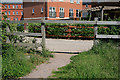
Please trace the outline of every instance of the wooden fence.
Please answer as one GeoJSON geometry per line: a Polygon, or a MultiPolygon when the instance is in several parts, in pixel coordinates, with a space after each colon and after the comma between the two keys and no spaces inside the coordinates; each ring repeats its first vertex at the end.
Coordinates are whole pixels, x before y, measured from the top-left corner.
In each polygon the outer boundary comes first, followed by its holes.
{"type": "Polygon", "coordinates": [[[95,20],[96,21],[82,21],[68,20],[30,20],[16,21],[11,21],[8,23],[40,23],[41,25],[41,34],[39,33],[20,33],[20,35],[33,36],[42,36],[42,48],[45,48],[45,35],[46,37],[45,32],[45,23],[60,23],[75,24],[90,24],[94,25],[94,40],[96,40],[96,38],[113,38],[120,39],[120,35],[103,35],[105,34],[98,35],[97,33],[98,29],[97,31],[98,27],[97,25],[120,25],[120,21],[98,21],[97,17],[95,20]]]}

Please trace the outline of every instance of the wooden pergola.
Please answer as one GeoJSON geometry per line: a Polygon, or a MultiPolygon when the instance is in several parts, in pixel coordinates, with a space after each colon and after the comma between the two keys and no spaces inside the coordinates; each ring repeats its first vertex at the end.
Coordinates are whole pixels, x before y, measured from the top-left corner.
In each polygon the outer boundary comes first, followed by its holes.
{"type": "Polygon", "coordinates": [[[81,13],[83,11],[87,11],[91,13],[92,12],[101,11],[101,20],[105,19],[104,18],[104,11],[107,10],[113,10],[120,9],[120,7],[116,6],[97,6],[99,7],[94,7],[81,10],[81,13]]]}

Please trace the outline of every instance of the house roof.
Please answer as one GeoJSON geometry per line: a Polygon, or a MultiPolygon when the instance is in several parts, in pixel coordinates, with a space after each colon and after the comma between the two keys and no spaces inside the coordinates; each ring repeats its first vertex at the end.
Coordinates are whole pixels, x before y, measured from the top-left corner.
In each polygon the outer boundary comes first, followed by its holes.
{"type": "Polygon", "coordinates": [[[10,4],[8,3],[13,4],[14,3],[19,4],[23,3],[23,0],[0,0],[0,3],[4,3],[3,4],[5,3],[8,4],[6,3],[10,4]]]}

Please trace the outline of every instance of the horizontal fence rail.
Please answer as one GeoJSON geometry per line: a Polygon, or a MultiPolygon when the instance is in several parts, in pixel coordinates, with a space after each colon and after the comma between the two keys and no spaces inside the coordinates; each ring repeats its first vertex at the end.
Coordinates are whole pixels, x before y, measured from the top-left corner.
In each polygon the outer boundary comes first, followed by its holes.
{"type": "Polygon", "coordinates": [[[40,33],[30,33],[18,32],[12,32],[9,34],[14,35],[26,36],[37,37],[42,37],[42,34],[40,33]]]}
{"type": "Polygon", "coordinates": [[[22,20],[20,21],[9,21],[9,23],[61,23],[74,24],[92,24],[95,25],[93,24],[102,25],[120,25],[120,21],[82,21],[68,20],[22,20]]]}
{"type": "MultiPolygon", "coordinates": [[[[60,23],[73,24],[93,24],[94,26],[94,37],[97,38],[118,38],[119,40],[120,36],[120,35],[101,35],[103,34],[98,35],[97,32],[98,26],[96,25],[117,25],[115,26],[120,25],[120,21],[98,21],[98,19],[94,20],[96,21],[82,21],[68,20],[30,20],[16,21],[11,21],[8,23],[45,23],[43,24],[48,23],[60,23]]],[[[26,35],[28,35],[27,33],[26,35]]],[[[70,31],[69,30],[69,32],[70,32],[70,31]]],[[[33,35],[34,35],[34,34],[33,33],[33,35]]],[[[36,35],[37,35],[37,34],[36,33],[36,35]]]]}

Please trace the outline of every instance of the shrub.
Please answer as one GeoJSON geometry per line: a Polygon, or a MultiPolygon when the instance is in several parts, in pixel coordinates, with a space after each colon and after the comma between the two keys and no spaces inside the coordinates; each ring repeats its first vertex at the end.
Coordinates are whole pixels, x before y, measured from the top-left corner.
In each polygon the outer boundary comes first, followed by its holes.
{"type": "Polygon", "coordinates": [[[11,79],[20,77],[28,73],[29,71],[30,73],[33,67],[33,65],[27,60],[26,56],[25,56],[23,51],[18,49],[18,48],[15,47],[10,44],[7,44],[3,46],[3,50],[2,61],[3,65],[2,63],[3,67],[2,65],[2,75],[3,79],[11,79]]]}

